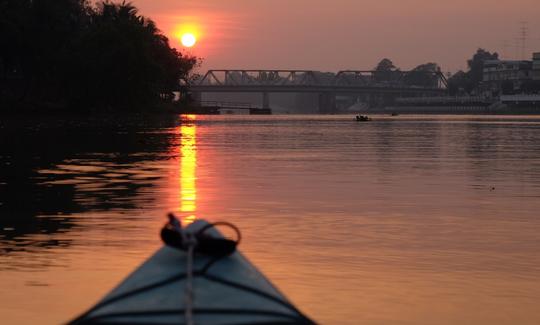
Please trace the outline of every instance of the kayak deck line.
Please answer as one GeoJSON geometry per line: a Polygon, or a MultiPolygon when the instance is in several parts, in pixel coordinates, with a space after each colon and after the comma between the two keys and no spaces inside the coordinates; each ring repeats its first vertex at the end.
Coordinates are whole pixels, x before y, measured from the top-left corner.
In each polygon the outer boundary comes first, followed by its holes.
{"type": "MultiPolygon", "coordinates": [[[[190,304],[182,299],[187,284],[188,274],[186,263],[187,252],[169,246],[165,246],[160,249],[130,275],[116,288],[92,308],[68,324],[87,324],[217,324],[221,325],[232,324],[315,324],[286,299],[284,295],[252,264],[237,250],[229,256],[214,257],[195,253],[193,260],[192,282],[194,299],[190,304]],[[191,313],[193,320],[186,319],[186,313],[191,313]]],[[[197,220],[185,229],[193,234],[204,227],[208,228],[209,223],[203,220],[197,220]]],[[[214,237],[223,238],[219,231],[213,228],[206,231],[214,237]]]]}
{"type": "MultiPolygon", "coordinates": [[[[165,285],[172,282],[184,280],[186,277],[186,273],[180,274],[163,281],[156,283],[128,292],[122,294],[118,296],[112,297],[101,302],[83,315],[83,317],[89,315],[94,311],[116,301],[165,285]]],[[[287,302],[266,293],[255,288],[253,288],[229,281],[215,276],[207,275],[201,272],[194,272],[194,277],[203,277],[209,280],[226,284],[240,289],[246,291],[263,296],[268,299],[276,302],[296,312],[300,312],[296,308],[287,302]]],[[[230,310],[218,310],[220,309],[211,310],[197,309],[193,311],[204,313],[230,313],[230,310]]],[[[263,311],[234,310],[235,313],[243,312],[244,313],[267,313],[286,316],[289,315],[263,311]]],[[[178,311],[154,311],[152,312],[133,312],[128,315],[155,313],[159,314],[162,313],[178,313],[178,311]]],[[[110,316],[117,316],[121,314],[107,314],[98,316],[91,319],[97,319],[110,316]]],[[[73,324],[78,324],[75,320],[73,324]]]]}
{"type": "MultiPolygon", "coordinates": [[[[303,320],[284,313],[275,312],[264,310],[222,309],[224,310],[216,309],[194,309],[194,313],[207,314],[220,314],[222,315],[235,314],[233,315],[242,314],[260,316],[277,316],[282,317],[294,322],[293,324],[311,324],[313,323],[298,322],[303,320]]],[[[124,317],[143,316],[180,315],[184,315],[185,310],[181,309],[176,310],[161,310],[141,312],[118,313],[114,313],[98,316],[88,320],[93,324],[105,324],[99,320],[101,319],[124,317]]],[[[248,324],[256,324],[251,322],[248,324]]],[[[117,321],[115,324],[119,324],[117,321]]]]}

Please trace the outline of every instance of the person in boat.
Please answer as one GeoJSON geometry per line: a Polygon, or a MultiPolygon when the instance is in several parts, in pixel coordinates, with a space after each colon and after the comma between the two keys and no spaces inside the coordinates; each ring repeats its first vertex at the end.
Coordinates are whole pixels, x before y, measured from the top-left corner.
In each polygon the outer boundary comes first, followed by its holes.
{"type": "Polygon", "coordinates": [[[356,118],[357,121],[368,121],[371,119],[367,116],[361,115],[357,115],[356,118]]]}

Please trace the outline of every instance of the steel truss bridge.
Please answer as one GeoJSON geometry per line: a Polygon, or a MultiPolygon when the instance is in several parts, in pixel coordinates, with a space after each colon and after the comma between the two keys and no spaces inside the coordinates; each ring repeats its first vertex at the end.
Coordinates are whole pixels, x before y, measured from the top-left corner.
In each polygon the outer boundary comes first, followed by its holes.
{"type": "Polygon", "coordinates": [[[336,111],[336,96],[362,96],[370,101],[386,101],[401,97],[434,96],[446,94],[448,83],[442,71],[380,71],[358,70],[345,70],[334,73],[326,73],[310,70],[231,70],[210,70],[196,78],[190,83],[189,87],[195,99],[200,101],[202,93],[243,93],[256,92],[262,94],[262,108],[270,108],[269,93],[315,93],[319,95],[319,111],[324,113],[336,111]]]}

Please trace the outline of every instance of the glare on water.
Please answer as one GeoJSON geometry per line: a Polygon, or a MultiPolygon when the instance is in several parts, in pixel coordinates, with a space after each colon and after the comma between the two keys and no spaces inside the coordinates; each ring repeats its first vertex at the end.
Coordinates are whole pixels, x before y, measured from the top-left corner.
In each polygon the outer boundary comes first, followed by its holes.
{"type": "Polygon", "coordinates": [[[196,198],[197,194],[196,187],[196,166],[197,162],[196,139],[196,125],[192,122],[196,119],[194,115],[187,115],[185,118],[186,124],[184,124],[179,127],[181,140],[180,147],[181,158],[180,159],[180,185],[181,199],[180,210],[183,215],[183,220],[186,225],[194,221],[196,217],[196,198]]]}

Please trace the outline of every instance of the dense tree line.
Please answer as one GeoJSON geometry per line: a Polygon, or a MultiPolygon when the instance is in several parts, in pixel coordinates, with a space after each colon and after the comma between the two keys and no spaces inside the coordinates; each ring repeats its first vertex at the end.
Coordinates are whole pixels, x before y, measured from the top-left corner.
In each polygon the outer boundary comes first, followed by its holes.
{"type": "MultiPolygon", "coordinates": [[[[436,87],[441,73],[441,70],[438,64],[432,62],[419,65],[410,71],[401,71],[389,58],[383,58],[374,68],[374,78],[377,82],[384,83],[401,83],[409,86],[428,87],[436,87]]],[[[461,70],[447,78],[449,95],[465,95],[479,92],[482,87],[483,76],[484,72],[484,62],[490,60],[499,60],[498,53],[479,48],[467,62],[468,68],[466,72],[461,70]]],[[[531,80],[523,82],[518,90],[514,89],[514,83],[510,80],[506,80],[501,83],[500,88],[500,94],[529,93],[540,93],[540,81],[535,80],[531,80]]]]}
{"type": "MultiPolygon", "coordinates": [[[[478,92],[481,87],[484,71],[484,62],[490,60],[499,60],[499,55],[495,52],[492,53],[480,47],[467,62],[468,68],[466,72],[460,70],[449,78],[449,91],[451,95],[468,94],[478,92]]],[[[500,83],[500,94],[529,93],[540,93],[540,82],[536,80],[529,80],[522,83],[518,89],[514,89],[514,83],[510,80],[505,80],[500,83]]]]}
{"type": "Polygon", "coordinates": [[[437,87],[441,70],[438,64],[430,62],[429,63],[421,64],[409,71],[402,71],[397,67],[394,64],[390,59],[384,57],[374,68],[374,80],[381,83],[401,83],[409,86],[424,87],[428,88],[433,87],[433,88],[437,87]]]}
{"type": "Polygon", "coordinates": [[[461,92],[470,93],[478,87],[482,81],[483,77],[483,72],[484,62],[488,60],[496,60],[499,58],[498,53],[494,52],[492,53],[480,47],[467,62],[468,67],[468,71],[465,72],[461,70],[457,72],[449,78],[448,85],[450,94],[455,95],[461,92]]]}
{"type": "Polygon", "coordinates": [[[138,14],[137,9],[128,2],[116,3],[105,1],[92,5],[88,0],[0,0],[0,76],[1,108],[6,109],[26,106],[43,107],[67,107],[72,109],[107,108],[136,110],[153,106],[162,101],[172,101],[173,94],[182,80],[186,80],[191,70],[197,63],[197,58],[184,55],[170,46],[168,40],[158,29],[153,21],[138,14]]]}

